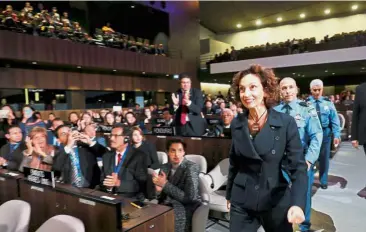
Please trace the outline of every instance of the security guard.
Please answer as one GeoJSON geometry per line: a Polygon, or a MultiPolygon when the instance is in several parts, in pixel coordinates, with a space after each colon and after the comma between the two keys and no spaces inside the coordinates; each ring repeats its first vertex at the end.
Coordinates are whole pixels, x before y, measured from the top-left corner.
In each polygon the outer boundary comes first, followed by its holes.
{"type": "Polygon", "coordinates": [[[313,106],[309,105],[305,102],[301,101],[297,99],[298,89],[295,80],[292,78],[287,77],[280,81],[280,89],[283,102],[275,107],[276,110],[288,114],[294,118],[297,124],[300,137],[304,151],[305,159],[308,166],[308,187],[306,204],[305,209],[305,221],[300,226],[301,231],[310,231],[311,206],[312,186],[314,179],[314,164],[318,159],[323,137],[323,133],[318,116],[313,106]]]}
{"type": "Polygon", "coordinates": [[[331,144],[331,136],[333,132],[334,140],[333,142],[336,147],[340,144],[340,123],[338,114],[334,105],[328,98],[322,96],[323,90],[323,83],[320,79],[316,79],[310,82],[310,88],[312,96],[309,97],[306,101],[314,106],[316,110],[322,126],[323,130],[323,139],[320,153],[319,158],[319,173],[321,188],[326,190],[328,186],[328,178],[329,164],[331,144]]]}

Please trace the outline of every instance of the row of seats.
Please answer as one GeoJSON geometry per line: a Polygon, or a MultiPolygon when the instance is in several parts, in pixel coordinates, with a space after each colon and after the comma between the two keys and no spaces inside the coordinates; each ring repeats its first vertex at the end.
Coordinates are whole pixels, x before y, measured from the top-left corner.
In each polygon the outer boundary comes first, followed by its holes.
{"type": "MultiPolygon", "coordinates": [[[[24,201],[18,200],[13,200],[6,202],[0,206],[0,232],[28,232],[28,230],[31,212],[31,208],[30,204],[24,201]]],[[[85,232],[84,225],[82,221],[74,217],[67,215],[58,215],[51,218],[44,223],[43,223],[41,227],[36,230],[36,232],[85,232]]]]}

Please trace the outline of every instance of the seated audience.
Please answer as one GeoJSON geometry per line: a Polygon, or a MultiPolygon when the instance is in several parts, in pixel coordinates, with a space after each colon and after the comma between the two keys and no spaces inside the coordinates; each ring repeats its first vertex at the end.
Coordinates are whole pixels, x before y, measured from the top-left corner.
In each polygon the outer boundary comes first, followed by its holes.
{"type": "Polygon", "coordinates": [[[71,184],[76,187],[93,188],[99,184],[100,176],[100,170],[97,163],[97,157],[105,153],[106,148],[97,143],[92,141],[88,136],[77,131],[72,131],[67,125],[60,125],[56,130],[56,136],[64,148],[59,150],[55,155],[52,170],[55,171],[55,176],[60,178],[65,184],[71,184]]]}
{"type": "Polygon", "coordinates": [[[125,117],[126,121],[125,124],[126,125],[129,127],[133,127],[137,126],[138,127],[145,133],[146,133],[146,129],[144,123],[142,122],[138,122],[134,113],[132,112],[127,112],[129,113],[126,113],[125,117]]]}
{"type": "Polygon", "coordinates": [[[53,163],[53,159],[55,152],[55,147],[47,144],[47,129],[40,127],[34,127],[30,132],[28,138],[27,136],[25,142],[28,149],[23,152],[24,156],[22,163],[19,169],[21,171],[23,171],[23,166],[27,167],[44,170],[50,171],[53,163]]]}
{"type": "Polygon", "coordinates": [[[85,127],[84,132],[93,142],[96,142],[105,147],[107,147],[107,143],[104,137],[98,136],[96,134],[97,129],[97,125],[95,124],[90,124],[85,127]]]}
{"type": "Polygon", "coordinates": [[[160,166],[159,162],[155,145],[145,140],[144,135],[142,131],[139,127],[135,127],[131,129],[132,133],[132,146],[134,147],[145,154],[145,160],[146,158],[145,164],[146,164],[148,168],[156,169],[160,166]]]}
{"type": "Polygon", "coordinates": [[[136,198],[143,201],[146,188],[147,172],[146,155],[132,146],[129,146],[129,141],[131,136],[131,132],[129,128],[121,124],[116,124],[112,130],[110,137],[110,146],[113,150],[106,152],[103,156],[103,165],[101,178],[102,188],[106,189],[107,191],[127,197],[136,198]]]}
{"type": "Polygon", "coordinates": [[[212,106],[212,102],[210,101],[206,101],[205,104],[205,106],[202,111],[204,115],[210,115],[215,114],[215,111],[212,106]]]}
{"type": "Polygon", "coordinates": [[[50,129],[47,133],[48,140],[47,141],[48,144],[56,146],[60,146],[61,145],[60,143],[57,139],[55,133],[55,129],[60,126],[65,124],[64,123],[60,118],[56,118],[52,121],[50,129]]]}
{"type": "Polygon", "coordinates": [[[23,137],[20,127],[16,125],[10,125],[7,129],[6,135],[5,135],[8,141],[8,143],[1,147],[0,154],[0,166],[6,166],[8,170],[14,171],[18,171],[23,159],[23,152],[26,148],[26,144],[22,141],[23,137]]]}
{"type": "Polygon", "coordinates": [[[196,164],[184,158],[186,148],[186,144],[181,140],[175,139],[167,142],[167,150],[169,159],[169,163],[162,165],[161,170],[159,174],[153,174],[153,182],[155,185],[156,190],[158,194],[158,200],[159,204],[167,205],[173,207],[175,216],[175,232],[187,232],[191,231],[191,222],[193,213],[200,204],[199,185],[199,166],[196,164]]]}
{"type": "Polygon", "coordinates": [[[7,134],[9,128],[13,125],[18,125],[18,121],[15,116],[14,111],[10,105],[4,104],[1,108],[1,110],[5,110],[9,112],[8,113],[7,118],[0,118],[0,147],[1,147],[6,144],[8,139],[7,139],[5,135],[7,134]]]}
{"type": "Polygon", "coordinates": [[[218,137],[231,137],[231,130],[230,125],[234,117],[234,115],[233,113],[230,109],[224,108],[221,115],[221,120],[222,120],[220,124],[215,125],[215,135],[218,137]]]}
{"type": "Polygon", "coordinates": [[[35,127],[41,127],[46,128],[46,127],[45,123],[34,114],[35,112],[35,111],[32,106],[26,105],[22,107],[22,119],[19,125],[22,130],[23,136],[24,137],[28,136],[29,132],[35,127]]]}
{"type": "Polygon", "coordinates": [[[68,117],[69,122],[70,122],[72,127],[77,127],[78,125],[79,117],[77,113],[75,112],[71,112],[68,117]]]}
{"type": "Polygon", "coordinates": [[[173,117],[169,110],[167,109],[166,108],[163,112],[163,116],[164,122],[162,123],[157,124],[158,127],[165,126],[169,126],[174,127],[174,124],[173,117]]]}

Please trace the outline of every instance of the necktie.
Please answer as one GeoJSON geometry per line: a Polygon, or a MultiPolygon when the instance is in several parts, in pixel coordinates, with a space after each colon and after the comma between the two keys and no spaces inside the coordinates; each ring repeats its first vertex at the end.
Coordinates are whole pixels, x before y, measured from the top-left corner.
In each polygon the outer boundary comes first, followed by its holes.
{"type": "Polygon", "coordinates": [[[116,165],[119,165],[121,161],[122,155],[121,153],[116,154],[118,155],[117,161],[118,160],[116,165]]]}
{"type": "Polygon", "coordinates": [[[289,115],[290,115],[290,106],[287,104],[285,104],[283,108],[285,108],[285,113],[289,115]]]}
{"type": "Polygon", "coordinates": [[[75,151],[71,154],[70,154],[72,170],[72,180],[71,178],[72,185],[76,186],[77,187],[82,187],[83,185],[83,181],[81,172],[79,156],[77,147],[76,147],[72,150],[75,151]]]}
{"type": "Polygon", "coordinates": [[[188,107],[185,105],[183,105],[183,99],[185,98],[186,92],[183,92],[182,99],[182,106],[181,104],[182,108],[180,121],[182,125],[185,125],[186,123],[186,118],[188,110],[188,107]]]}
{"type": "Polygon", "coordinates": [[[14,152],[17,147],[18,144],[10,144],[10,153],[14,152]]]}
{"type": "Polygon", "coordinates": [[[316,109],[318,116],[318,117],[320,121],[321,124],[321,117],[320,104],[319,105],[320,101],[318,100],[316,100],[316,109]]]}

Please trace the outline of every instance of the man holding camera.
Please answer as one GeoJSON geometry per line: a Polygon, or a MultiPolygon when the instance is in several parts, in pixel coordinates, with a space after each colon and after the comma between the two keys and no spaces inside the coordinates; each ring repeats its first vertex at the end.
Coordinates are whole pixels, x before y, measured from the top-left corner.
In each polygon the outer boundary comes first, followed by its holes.
{"type": "Polygon", "coordinates": [[[64,184],[71,184],[76,187],[89,188],[93,188],[99,184],[100,176],[100,170],[97,163],[97,157],[105,153],[106,148],[96,142],[91,140],[90,137],[77,131],[72,131],[71,128],[65,125],[62,125],[56,128],[56,135],[61,144],[63,145],[63,149],[61,149],[55,154],[54,161],[52,168],[56,176],[60,176],[64,184]]]}

